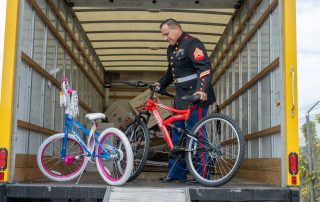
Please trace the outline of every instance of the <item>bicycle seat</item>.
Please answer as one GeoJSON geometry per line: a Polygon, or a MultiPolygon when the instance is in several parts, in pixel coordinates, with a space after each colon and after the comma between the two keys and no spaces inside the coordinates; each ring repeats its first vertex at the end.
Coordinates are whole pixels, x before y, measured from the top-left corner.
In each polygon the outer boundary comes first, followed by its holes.
{"type": "Polygon", "coordinates": [[[193,103],[194,103],[200,100],[200,95],[198,94],[194,95],[191,95],[183,96],[182,95],[181,100],[186,101],[193,103]]]}
{"type": "Polygon", "coordinates": [[[88,113],[90,114],[86,114],[85,117],[89,119],[91,121],[93,121],[99,119],[105,119],[105,114],[101,113],[88,113]]]}

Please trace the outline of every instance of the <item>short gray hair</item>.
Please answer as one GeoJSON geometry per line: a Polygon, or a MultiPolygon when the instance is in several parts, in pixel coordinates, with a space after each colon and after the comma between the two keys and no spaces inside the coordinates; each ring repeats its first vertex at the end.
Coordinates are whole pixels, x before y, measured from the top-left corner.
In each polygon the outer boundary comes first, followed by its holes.
{"type": "Polygon", "coordinates": [[[181,29],[181,26],[179,22],[174,19],[167,19],[163,21],[160,25],[160,28],[161,30],[162,26],[166,24],[167,26],[171,28],[173,27],[177,27],[181,29]]]}

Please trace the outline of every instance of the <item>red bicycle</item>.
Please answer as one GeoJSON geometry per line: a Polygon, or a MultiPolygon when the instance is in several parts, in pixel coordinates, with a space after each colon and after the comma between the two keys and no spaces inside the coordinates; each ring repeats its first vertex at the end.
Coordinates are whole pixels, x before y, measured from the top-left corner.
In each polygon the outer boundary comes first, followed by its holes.
{"type": "MultiPolygon", "coordinates": [[[[172,124],[174,121],[183,120],[188,120],[191,112],[195,103],[199,101],[200,95],[185,96],[181,99],[190,102],[190,107],[185,110],[179,110],[160,104],[154,95],[156,94],[155,86],[141,81],[123,83],[136,87],[149,87],[150,91],[150,95],[143,110],[137,115],[132,123],[124,131],[132,146],[134,157],[134,169],[128,181],[134,180],[142,171],[145,165],[149,151],[150,143],[149,131],[147,125],[152,112],[169,148],[172,156],[174,156],[178,159],[185,159],[189,171],[198,182],[206,186],[220,186],[226,184],[236,175],[239,170],[244,157],[244,140],[242,132],[239,126],[234,120],[227,116],[219,113],[214,113],[207,116],[198,121],[191,131],[186,129],[178,128],[172,124]],[[174,146],[169,132],[168,128],[173,128],[181,132],[182,135],[177,146],[174,146]],[[162,108],[173,113],[175,114],[164,120],[159,113],[158,108],[162,108]]],[[[164,91],[156,93],[172,97],[174,96],[164,91]]]]}

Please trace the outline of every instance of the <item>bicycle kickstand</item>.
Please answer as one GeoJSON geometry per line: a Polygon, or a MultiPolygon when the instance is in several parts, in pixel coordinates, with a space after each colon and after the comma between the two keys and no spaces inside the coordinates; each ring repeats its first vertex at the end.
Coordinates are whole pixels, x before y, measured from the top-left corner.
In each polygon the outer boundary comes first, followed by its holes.
{"type": "MultiPolygon", "coordinates": [[[[83,169],[83,170],[79,176],[77,180],[76,184],[78,184],[81,178],[83,173],[84,173],[85,169],[83,169]]],[[[87,166],[89,159],[85,160],[87,161],[85,167],[87,166]]]]}
{"type": "Polygon", "coordinates": [[[174,162],[173,166],[171,168],[168,173],[166,177],[167,179],[169,177],[173,169],[178,161],[179,160],[183,159],[183,157],[182,159],[179,155],[174,162]]]}

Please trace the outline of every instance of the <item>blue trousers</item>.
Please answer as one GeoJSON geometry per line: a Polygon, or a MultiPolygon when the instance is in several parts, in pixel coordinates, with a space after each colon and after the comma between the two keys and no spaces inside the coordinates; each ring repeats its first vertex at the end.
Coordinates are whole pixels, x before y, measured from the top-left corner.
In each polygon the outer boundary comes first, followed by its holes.
{"type": "MultiPolygon", "coordinates": [[[[188,171],[185,160],[178,160],[169,158],[168,167],[168,176],[174,179],[181,180],[186,180],[187,178],[187,171],[188,171]]],[[[208,107],[200,107],[202,108],[197,108],[191,112],[190,118],[186,122],[184,121],[178,121],[174,122],[175,127],[191,130],[196,123],[202,118],[206,116],[208,111],[208,107]]],[[[181,137],[181,135],[177,130],[173,129],[172,132],[172,140],[174,145],[177,146],[181,137]]],[[[206,164],[204,162],[208,162],[207,157],[207,155],[200,154],[196,154],[196,161],[202,162],[200,165],[206,164]]],[[[202,166],[199,166],[199,168],[196,168],[199,174],[205,171],[205,176],[206,174],[206,168],[202,168],[202,166]]]]}

